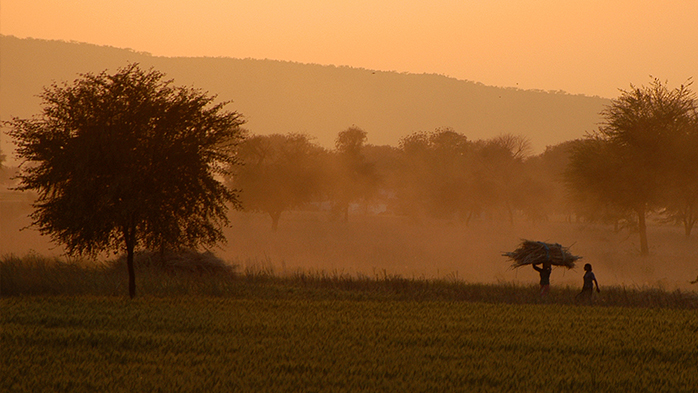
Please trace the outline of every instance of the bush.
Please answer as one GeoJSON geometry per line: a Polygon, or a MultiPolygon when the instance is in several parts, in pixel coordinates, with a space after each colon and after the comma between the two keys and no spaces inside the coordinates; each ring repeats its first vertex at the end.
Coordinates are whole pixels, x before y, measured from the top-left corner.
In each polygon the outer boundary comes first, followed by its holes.
{"type": "MultiPolygon", "coordinates": [[[[229,265],[209,251],[201,252],[189,249],[177,252],[171,251],[162,252],[146,251],[136,253],[134,257],[134,265],[141,270],[158,270],[165,273],[172,274],[180,273],[189,274],[220,274],[229,275],[234,273],[233,267],[229,265]]],[[[126,256],[124,254],[110,263],[112,269],[123,269],[126,265],[126,256]]]]}

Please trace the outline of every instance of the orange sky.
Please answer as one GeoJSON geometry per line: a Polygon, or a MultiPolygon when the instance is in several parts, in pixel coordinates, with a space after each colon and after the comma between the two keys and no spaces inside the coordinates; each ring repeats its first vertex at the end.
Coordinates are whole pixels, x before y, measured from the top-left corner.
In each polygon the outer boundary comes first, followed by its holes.
{"type": "Polygon", "coordinates": [[[510,86],[528,89],[556,90],[615,98],[619,88],[650,83],[650,75],[669,82],[670,86],[681,84],[691,77],[698,78],[698,0],[434,0],[428,1],[406,0],[239,0],[0,0],[0,33],[12,36],[85,42],[137,50],[164,56],[211,56],[263,58],[310,63],[342,65],[390,71],[442,74],[495,86],[510,86]]]}

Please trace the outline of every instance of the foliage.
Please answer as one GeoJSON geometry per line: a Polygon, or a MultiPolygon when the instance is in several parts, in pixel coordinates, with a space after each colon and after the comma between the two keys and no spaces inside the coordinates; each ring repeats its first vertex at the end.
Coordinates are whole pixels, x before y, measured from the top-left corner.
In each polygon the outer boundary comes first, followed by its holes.
{"type": "MultiPolygon", "coordinates": [[[[619,172],[611,171],[611,167],[624,172],[633,170],[620,164],[619,159],[612,152],[611,146],[595,136],[583,140],[575,141],[572,146],[572,153],[570,157],[570,162],[566,169],[565,179],[575,203],[578,207],[577,211],[592,221],[599,219],[610,222],[617,221],[628,215],[627,198],[635,198],[629,185],[625,185],[616,181],[614,174],[619,172]]],[[[629,176],[627,172],[622,176],[629,176]]]]}
{"type": "Polygon", "coordinates": [[[336,215],[341,215],[344,221],[348,221],[349,206],[352,202],[360,200],[366,202],[376,194],[380,180],[375,168],[375,163],[366,161],[363,152],[367,138],[367,132],[355,125],[338,133],[335,144],[336,149],[332,157],[332,161],[329,166],[331,168],[328,181],[330,190],[330,197],[334,204],[333,208],[336,215]]]}
{"type": "MultiPolygon", "coordinates": [[[[73,296],[77,295],[116,296],[123,292],[129,281],[124,267],[127,255],[122,255],[113,260],[102,262],[86,259],[47,258],[34,254],[29,254],[22,257],[7,255],[0,257],[0,296],[54,295],[73,296]]],[[[200,253],[189,250],[176,253],[168,251],[163,255],[158,252],[138,252],[134,258],[134,265],[139,274],[139,285],[143,295],[163,295],[196,292],[198,287],[205,285],[212,287],[216,285],[216,280],[227,280],[235,274],[234,269],[209,252],[200,253]]]]}
{"type": "Polygon", "coordinates": [[[274,134],[266,136],[253,135],[239,145],[238,156],[242,164],[233,174],[229,181],[232,187],[241,190],[240,198],[244,209],[265,212],[272,218],[272,230],[277,231],[280,216],[283,212],[310,202],[319,195],[322,185],[322,161],[324,150],[312,142],[308,136],[300,134],[274,134]]]}
{"type": "Polygon", "coordinates": [[[129,259],[130,295],[135,297],[135,282],[132,265],[133,252],[138,247],[196,247],[201,244],[211,245],[224,239],[220,227],[227,224],[227,204],[238,205],[237,195],[218,181],[219,176],[226,174],[226,168],[235,163],[234,149],[241,137],[240,126],[243,122],[239,114],[223,110],[225,103],[213,104],[214,97],[194,89],[174,86],[158,70],[142,71],[137,64],[131,64],[115,73],[85,74],[71,84],[54,84],[42,92],[43,112],[41,117],[12,120],[10,135],[17,141],[19,155],[23,160],[19,190],[36,190],[39,196],[34,205],[33,224],[54,240],[65,245],[69,255],[94,254],[107,250],[126,250],[129,259]]]}
{"type": "Polygon", "coordinates": [[[465,391],[610,392],[614,391],[693,392],[698,382],[698,364],[695,360],[697,320],[696,310],[643,309],[489,304],[456,302],[358,301],[192,298],[142,299],[131,303],[118,298],[19,298],[2,300],[2,391],[221,391],[256,392],[301,391],[334,392],[365,391],[404,392],[465,391]]]}
{"type": "Polygon", "coordinates": [[[403,169],[402,165],[401,152],[396,146],[386,145],[376,145],[368,144],[363,147],[363,154],[365,161],[373,165],[377,179],[377,190],[376,194],[372,196],[371,202],[386,207],[382,213],[394,214],[396,207],[398,201],[396,191],[400,186],[400,176],[403,169]]]}
{"type": "Polygon", "coordinates": [[[537,192],[520,204],[526,212],[530,210],[529,219],[539,218],[547,219],[549,215],[563,214],[569,220],[574,212],[572,203],[567,196],[564,186],[564,171],[568,165],[573,141],[547,146],[543,153],[528,157],[524,163],[524,170],[529,180],[536,185],[537,192]],[[545,194],[545,198],[541,198],[541,193],[545,194]]]}
{"type": "MultiPolygon", "coordinates": [[[[528,156],[530,149],[530,141],[525,137],[508,134],[504,134],[486,141],[480,145],[477,151],[477,165],[475,171],[478,182],[485,185],[489,192],[495,195],[497,199],[493,200],[495,207],[500,207],[506,212],[509,222],[513,224],[515,211],[522,210],[535,205],[530,202],[534,200],[541,200],[539,184],[532,175],[525,172],[524,160],[528,156]]],[[[529,210],[529,216],[534,216],[538,214],[532,214],[529,210]]]]}
{"type": "Polygon", "coordinates": [[[423,210],[432,216],[441,217],[457,216],[467,222],[473,217],[485,211],[505,210],[508,220],[513,223],[514,210],[526,210],[532,200],[529,196],[540,194],[538,190],[532,190],[536,185],[524,172],[523,162],[530,148],[530,144],[526,138],[507,134],[484,141],[470,142],[466,136],[450,128],[439,128],[431,132],[416,132],[407,136],[400,140],[400,148],[403,154],[403,182],[400,191],[404,210],[409,214],[423,210]]]}
{"type": "Polygon", "coordinates": [[[602,113],[605,120],[601,127],[576,144],[566,176],[570,188],[579,199],[594,201],[596,205],[610,205],[621,214],[632,212],[637,217],[642,255],[649,254],[646,230],[646,218],[648,213],[670,204],[671,190],[688,189],[690,194],[694,190],[698,177],[688,178],[684,171],[695,172],[695,163],[684,161],[690,157],[698,156],[695,140],[698,135],[693,131],[691,114],[695,114],[695,95],[689,88],[690,84],[671,90],[656,78],[649,86],[623,91],[602,113]]]}
{"type": "Polygon", "coordinates": [[[470,180],[468,173],[468,167],[472,149],[472,143],[463,135],[450,128],[440,128],[430,132],[421,131],[413,133],[401,139],[399,143],[399,147],[402,154],[402,179],[399,191],[403,213],[413,216],[417,216],[423,211],[437,217],[447,217],[454,214],[467,215],[477,208],[474,204],[473,194],[469,192],[470,180]]]}
{"type": "Polygon", "coordinates": [[[670,162],[673,167],[669,181],[670,186],[667,191],[668,195],[663,212],[669,222],[673,221],[683,225],[685,236],[690,237],[692,230],[698,221],[698,100],[694,100],[694,106],[689,112],[688,124],[674,142],[673,155],[670,162]]]}

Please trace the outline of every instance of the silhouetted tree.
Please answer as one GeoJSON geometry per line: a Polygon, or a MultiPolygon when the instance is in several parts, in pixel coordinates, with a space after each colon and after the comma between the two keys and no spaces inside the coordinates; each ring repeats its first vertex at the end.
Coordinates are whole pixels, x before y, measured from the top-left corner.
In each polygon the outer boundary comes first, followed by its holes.
{"type": "Polygon", "coordinates": [[[475,173],[480,188],[487,189],[487,201],[489,205],[499,206],[505,210],[510,223],[514,223],[514,214],[516,210],[528,208],[525,202],[533,197],[541,198],[541,190],[537,189],[535,180],[526,177],[523,164],[530,151],[530,141],[522,136],[504,134],[486,141],[478,146],[475,173]]]}
{"type": "Polygon", "coordinates": [[[10,175],[11,170],[5,166],[4,162],[6,158],[6,157],[2,152],[0,149],[0,185],[7,183],[9,183],[11,178],[12,178],[12,175],[10,175]]]}
{"type": "Polygon", "coordinates": [[[240,197],[244,209],[259,211],[269,214],[272,220],[272,232],[277,230],[280,217],[283,212],[311,201],[320,192],[322,179],[321,156],[325,153],[322,148],[312,143],[308,136],[300,134],[273,134],[266,136],[253,136],[246,139],[239,147],[239,157],[243,164],[231,178],[231,186],[242,190],[240,197]]]}
{"type": "Polygon", "coordinates": [[[633,87],[628,91],[621,90],[621,95],[602,111],[604,121],[598,131],[592,133],[575,146],[566,176],[570,189],[578,196],[614,206],[619,212],[632,211],[636,217],[640,238],[641,255],[649,254],[646,220],[648,213],[666,205],[671,191],[676,189],[676,178],[684,178],[679,172],[686,169],[677,160],[692,153],[683,153],[683,136],[687,134],[691,111],[695,108],[693,94],[685,84],[671,91],[656,78],[648,87],[633,87]]]}
{"type": "Polygon", "coordinates": [[[569,222],[572,219],[573,207],[566,196],[564,184],[564,172],[569,163],[569,158],[571,154],[572,142],[567,141],[551,146],[547,146],[544,152],[539,155],[528,158],[524,163],[526,173],[528,177],[534,180],[538,189],[535,198],[529,198],[529,202],[533,205],[532,209],[549,213],[564,214],[569,222]]]}
{"type": "Polygon", "coordinates": [[[459,133],[450,128],[446,127],[429,132],[421,131],[410,134],[400,140],[399,145],[403,155],[402,184],[400,192],[404,212],[413,216],[417,215],[422,210],[435,217],[446,217],[459,214],[461,218],[466,220],[474,210],[477,203],[472,197],[470,163],[472,147],[466,136],[459,133]]]}
{"type": "Polygon", "coordinates": [[[378,188],[379,180],[374,163],[366,161],[362,152],[367,139],[367,132],[356,126],[352,126],[338,134],[335,144],[334,161],[331,184],[331,196],[334,201],[334,211],[342,215],[344,221],[348,221],[349,206],[353,201],[362,200],[367,203],[370,198],[375,194],[378,188]]]}
{"type": "Polygon", "coordinates": [[[668,219],[683,225],[685,237],[690,237],[693,228],[698,222],[698,103],[693,93],[693,108],[689,110],[688,119],[683,118],[679,121],[683,123],[679,128],[673,141],[673,145],[670,149],[671,157],[667,164],[671,167],[669,171],[669,181],[670,185],[667,189],[669,195],[663,212],[668,219]]]}
{"type": "Polygon", "coordinates": [[[397,147],[388,145],[376,145],[366,144],[363,149],[363,154],[366,161],[374,164],[375,171],[375,175],[378,180],[378,188],[376,193],[373,197],[373,200],[384,204],[386,209],[394,212],[397,199],[396,191],[399,186],[399,180],[401,153],[397,147]]]}
{"type": "Polygon", "coordinates": [[[601,139],[589,136],[585,139],[574,141],[571,147],[570,160],[564,174],[566,185],[569,191],[569,197],[577,215],[591,222],[599,221],[606,223],[613,223],[617,230],[623,222],[628,222],[628,225],[634,225],[632,210],[628,207],[630,203],[619,203],[619,196],[625,196],[628,191],[623,189],[623,184],[617,182],[615,175],[621,176],[619,172],[608,173],[615,167],[619,171],[629,170],[630,174],[625,172],[622,176],[632,176],[632,170],[622,165],[620,158],[615,155],[609,143],[601,139]]]}
{"type": "Polygon", "coordinates": [[[31,119],[13,119],[11,133],[18,145],[18,154],[23,160],[19,190],[36,190],[39,196],[34,204],[33,223],[44,234],[65,245],[69,254],[93,254],[108,250],[126,250],[129,276],[129,296],[134,297],[136,293],[134,251],[138,247],[157,248],[166,243],[175,247],[195,247],[225,240],[220,227],[228,223],[226,215],[228,203],[238,207],[237,195],[217,180],[235,160],[234,150],[241,137],[240,126],[243,122],[238,113],[224,111],[225,103],[213,104],[214,97],[194,89],[175,86],[156,70],[143,71],[137,64],[130,64],[114,73],[84,74],[71,84],[54,84],[42,92],[43,114],[31,119]]]}

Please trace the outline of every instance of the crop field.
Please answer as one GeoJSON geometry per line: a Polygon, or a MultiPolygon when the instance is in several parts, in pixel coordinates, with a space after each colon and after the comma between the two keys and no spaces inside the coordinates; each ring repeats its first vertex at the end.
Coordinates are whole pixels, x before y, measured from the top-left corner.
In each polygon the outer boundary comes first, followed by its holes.
{"type": "Polygon", "coordinates": [[[578,306],[565,304],[511,304],[456,301],[423,301],[379,299],[336,299],[304,297],[270,298],[200,296],[142,297],[134,300],[105,296],[79,296],[31,297],[7,297],[0,300],[2,327],[0,392],[72,391],[108,391],[333,392],[412,392],[459,391],[498,392],[514,391],[555,392],[696,392],[698,385],[698,309],[578,306]]]}

